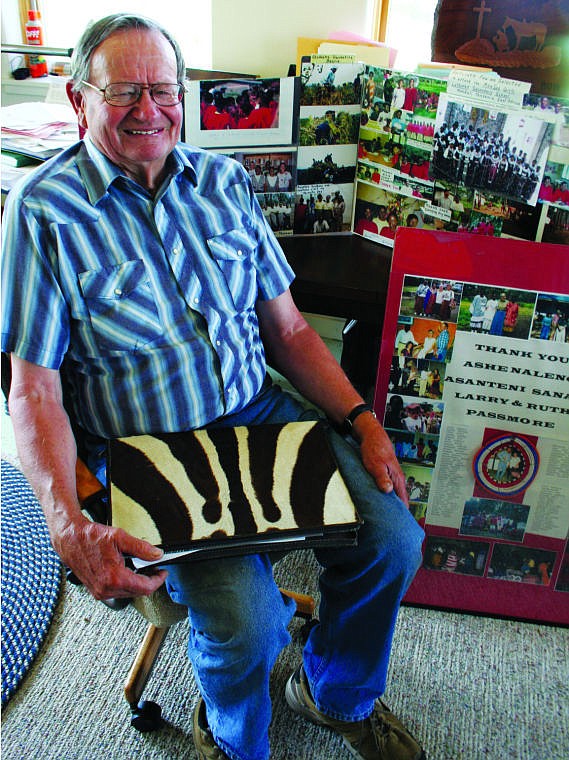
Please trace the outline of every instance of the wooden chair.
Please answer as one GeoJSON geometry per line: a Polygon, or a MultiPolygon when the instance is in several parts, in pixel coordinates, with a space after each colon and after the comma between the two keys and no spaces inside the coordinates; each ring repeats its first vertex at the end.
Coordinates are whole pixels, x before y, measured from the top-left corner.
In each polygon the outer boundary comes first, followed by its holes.
{"type": "MultiPolygon", "coordinates": [[[[162,645],[171,626],[186,618],[188,609],[175,603],[169,598],[166,589],[162,587],[149,597],[141,597],[133,600],[132,604],[148,622],[148,628],[131,667],[124,685],[124,695],[131,711],[131,726],[142,732],[158,729],[162,723],[160,706],[155,703],[141,699],[144,688],[150,676],[162,645]]],[[[106,492],[105,488],[79,457],[76,466],[76,478],[78,499],[82,509],[90,515],[92,519],[102,522],[107,522],[106,492]]],[[[303,635],[307,634],[314,622],[315,600],[310,596],[280,588],[281,593],[294,599],[296,606],[296,615],[306,620],[303,635]]],[[[7,400],[11,381],[11,365],[9,355],[1,354],[1,370],[2,390],[7,400]]],[[[69,415],[77,442],[79,454],[83,452],[81,437],[81,430],[74,425],[70,405],[66,404],[67,394],[64,386],[64,402],[69,415]]],[[[68,572],[68,579],[77,583],[72,574],[68,572]]]]}
{"type": "MultiPolygon", "coordinates": [[[[166,589],[162,587],[149,597],[135,598],[132,603],[137,610],[148,622],[147,630],[128,674],[124,686],[124,695],[131,712],[131,726],[142,732],[151,731],[160,727],[162,723],[160,706],[154,702],[142,700],[142,694],[167,634],[171,626],[187,617],[187,608],[175,603],[169,598],[166,589]]],[[[79,501],[83,509],[96,519],[102,520],[106,514],[106,507],[102,501],[107,491],[79,458],[76,469],[77,490],[79,501]]],[[[295,615],[306,620],[303,632],[306,636],[314,622],[315,602],[311,596],[280,588],[281,593],[293,599],[297,605],[295,615]]]]}

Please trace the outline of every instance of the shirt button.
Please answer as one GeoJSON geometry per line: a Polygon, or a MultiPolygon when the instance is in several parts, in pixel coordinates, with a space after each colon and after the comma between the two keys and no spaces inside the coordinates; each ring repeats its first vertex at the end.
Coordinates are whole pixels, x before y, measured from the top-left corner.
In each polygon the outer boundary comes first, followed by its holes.
{"type": "Polygon", "coordinates": [[[219,346],[217,347],[221,346],[221,342],[220,340],[216,340],[216,346],[219,346]]]}
{"type": "Polygon", "coordinates": [[[195,304],[198,304],[199,302],[199,298],[197,297],[196,296],[193,300],[195,304]]]}
{"type": "Polygon", "coordinates": [[[242,256],[243,254],[242,250],[238,250],[237,253],[238,256],[242,256]]]}
{"type": "Polygon", "coordinates": [[[118,296],[121,296],[122,294],[122,290],[120,288],[116,288],[114,291],[114,294],[118,296]]]}
{"type": "Polygon", "coordinates": [[[174,248],[172,252],[173,252],[174,255],[178,255],[181,251],[181,247],[178,246],[174,248]]]}

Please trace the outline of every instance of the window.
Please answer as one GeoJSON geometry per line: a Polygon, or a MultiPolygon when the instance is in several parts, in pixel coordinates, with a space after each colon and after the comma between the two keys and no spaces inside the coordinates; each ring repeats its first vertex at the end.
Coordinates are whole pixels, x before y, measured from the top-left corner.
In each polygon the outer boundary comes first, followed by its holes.
{"type": "MultiPolygon", "coordinates": [[[[38,4],[41,9],[45,46],[68,49],[73,46],[89,22],[115,12],[130,12],[158,19],[156,14],[157,6],[155,0],[98,0],[95,8],[90,2],[69,4],[68,0],[41,0],[38,4]]],[[[176,38],[182,49],[188,67],[211,68],[212,62],[212,36],[211,32],[212,0],[161,0],[159,5],[160,9],[160,18],[165,19],[164,25],[176,38]]],[[[12,5],[5,0],[2,13],[4,30],[3,39],[9,42],[20,42],[21,32],[11,24],[8,31],[5,6],[12,5]]],[[[22,0],[11,0],[15,5],[18,1],[22,4],[22,0]]]]}
{"type": "Polygon", "coordinates": [[[418,63],[431,62],[431,36],[434,23],[434,15],[438,0],[390,0],[387,14],[386,43],[397,50],[396,68],[405,71],[412,71],[416,69],[418,63]]]}

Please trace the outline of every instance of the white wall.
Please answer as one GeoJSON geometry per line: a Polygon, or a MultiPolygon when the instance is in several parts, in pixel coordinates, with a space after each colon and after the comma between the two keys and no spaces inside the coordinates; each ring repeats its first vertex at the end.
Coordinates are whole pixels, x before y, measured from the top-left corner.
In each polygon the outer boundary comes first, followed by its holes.
{"type": "Polygon", "coordinates": [[[213,69],[240,71],[264,76],[286,76],[289,64],[296,62],[297,36],[326,38],[332,31],[345,30],[367,37],[371,35],[373,7],[373,0],[276,0],[212,0],[213,12],[213,69]]]}
{"type": "MultiPolygon", "coordinates": [[[[287,74],[289,64],[296,62],[297,37],[327,37],[332,31],[345,30],[367,37],[372,33],[373,0],[187,0],[182,4],[177,0],[165,0],[161,5],[149,0],[99,0],[95,7],[89,2],[70,14],[68,0],[44,0],[44,16],[47,46],[68,48],[72,47],[88,21],[115,11],[134,10],[158,18],[175,36],[181,44],[188,66],[247,72],[270,76],[287,74]],[[204,16],[212,3],[211,30],[204,16]],[[192,17],[199,20],[190,23],[192,17]]],[[[21,42],[16,0],[2,0],[2,38],[4,42],[21,42]]]]}

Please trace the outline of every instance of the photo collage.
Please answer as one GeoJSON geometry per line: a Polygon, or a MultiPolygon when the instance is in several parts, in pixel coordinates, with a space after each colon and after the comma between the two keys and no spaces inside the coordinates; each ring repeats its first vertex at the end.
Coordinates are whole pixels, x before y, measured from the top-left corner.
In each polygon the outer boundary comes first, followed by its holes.
{"type": "Polygon", "coordinates": [[[185,109],[185,139],[192,144],[228,154],[245,164],[268,222],[277,236],[352,232],[391,247],[399,226],[569,244],[569,101],[527,93],[517,109],[498,109],[470,102],[448,93],[449,79],[370,66],[341,55],[316,55],[303,58],[299,77],[189,81],[185,109]]]}
{"type": "MultiPolygon", "coordinates": [[[[503,342],[537,340],[552,355],[559,351],[553,345],[568,344],[569,296],[544,293],[424,276],[404,275],[402,286],[383,423],[393,445],[405,477],[411,513],[423,527],[430,522],[428,510],[445,411],[445,374],[461,335],[468,333],[495,336],[503,342]]],[[[539,458],[529,437],[502,431],[488,430],[492,444],[480,461],[481,476],[472,497],[456,507],[460,511],[458,537],[428,535],[423,566],[428,569],[543,585],[549,584],[558,553],[524,545],[531,507],[523,502],[523,494],[537,471],[539,458]]],[[[556,588],[562,590],[560,576],[556,588]]]]}
{"type": "Polygon", "coordinates": [[[405,226],[569,244],[569,194],[566,189],[569,176],[569,101],[527,94],[517,110],[499,110],[448,96],[446,80],[367,66],[362,108],[353,231],[389,246],[398,227],[405,226]]]}
{"type": "Polygon", "coordinates": [[[362,63],[342,62],[335,56],[318,55],[304,58],[301,64],[301,72],[298,163],[298,179],[294,230],[295,234],[315,234],[349,231],[351,227],[357,148],[361,111],[361,95],[364,67],[362,63]]]}

